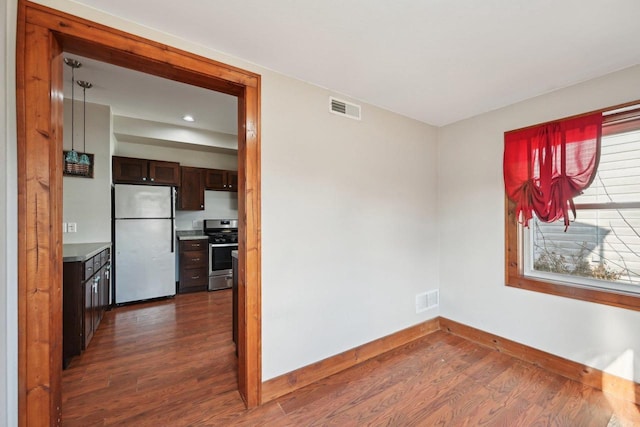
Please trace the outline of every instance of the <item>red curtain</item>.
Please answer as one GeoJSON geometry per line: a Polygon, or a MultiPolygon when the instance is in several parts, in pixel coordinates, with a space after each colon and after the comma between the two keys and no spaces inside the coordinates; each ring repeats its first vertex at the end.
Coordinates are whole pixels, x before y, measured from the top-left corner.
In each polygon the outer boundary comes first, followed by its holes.
{"type": "Polygon", "coordinates": [[[576,215],[573,199],[591,184],[596,172],[600,154],[600,142],[602,130],[602,113],[588,115],[505,133],[505,145],[503,163],[503,169],[506,195],[516,203],[516,219],[526,227],[534,212],[541,221],[551,222],[564,217],[565,231],[569,224],[569,209],[573,212],[574,220],[576,215]]]}

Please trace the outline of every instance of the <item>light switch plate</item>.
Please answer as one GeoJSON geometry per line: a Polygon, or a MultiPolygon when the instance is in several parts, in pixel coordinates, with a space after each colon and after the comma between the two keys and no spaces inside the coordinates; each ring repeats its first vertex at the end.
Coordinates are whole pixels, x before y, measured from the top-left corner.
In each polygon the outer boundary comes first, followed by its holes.
{"type": "Polygon", "coordinates": [[[67,224],[67,230],[69,233],[73,233],[77,232],[77,223],[73,222],[71,222],[67,224]]]}

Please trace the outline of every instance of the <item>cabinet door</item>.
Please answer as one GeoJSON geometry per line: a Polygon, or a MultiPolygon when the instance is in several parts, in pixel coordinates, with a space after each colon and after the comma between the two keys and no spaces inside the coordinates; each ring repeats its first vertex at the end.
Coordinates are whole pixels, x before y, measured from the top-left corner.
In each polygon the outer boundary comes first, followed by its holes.
{"type": "Polygon", "coordinates": [[[84,305],[83,328],[83,337],[82,348],[84,351],[87,347],[93,335],[94,316],[93,303],[93,296],[94,292],[93,279],[88,279],[84,284],[84,305]]]}
{"type": "Polygon", "coordinates": [[[180,255],[180,262],[181,267],[186,269],[193,268],[198,268],[207,267],[208,263],[208,257],[207,252],[203,251],[189,251],[187,252],[182,252],[180,255]]]}
{"type": "Polygon", "coordinates": [[[227,174],[227,188],[229,191],[236,192],[238,191],[238,175],[237,171],[228,171],[227,174]]]}
{"type": "Polygon", "coordinates": [[[190,268],[181,270],[178,291],[180,293],[204,291],[207,289],[208,281],[208,269],[204,267],[202,268],[190,268]]]}
{"type": "Polygon", "coordinates": [[[94,297],[93,301],[94,305],[94,334],[98,327],[103,315],[104,311],[104,299],[105,277],[105,271],[104,267],[100,272],[96,274],[95,282],[94,297]]]}
{"type": "Polygon", "coordinates": [[[236,343],[236,356],[238,353],[238,349],[237,345],[238,341],[238,257],[232,257],[232,323],[232,332],[233,342],[236,343]]]}
{"type": "Polygon", "coordinates": [[[200,252],[204,250],[205,254],[208,249],[208,239],[206,238],[187,240],[180,240],[179,247],[180,253],[188,251],[195,251],[200,252]]]}
{"type": "Polygon", "coordinates": [[[178,193],[179,194],[178,209],[183,210],[204,210],[204,188],[203,169],[190,167],[181,167],[181,186],[178,193]]]}
{"type": "Polygon", "coordinates": [[[148,160],[144,159],[131,158],[114,156],[112,160],[113,183],[144,183],[148,182],[148,160]]]}
{"type": "Polygon", "coordinates": [[[84,332],[82,328],[83,324],[84,289],[83,288],[82,279],[84,272],[84,263],[80,262],[64,262],[63,267],[63,285],[62,289],[63,297],[63,368],[67,367],[72,357],[80,354],[82,350],[82,344],[84,332]]]}
{"type": "Polygon", "coordinates": [[[175,162],[157,161],[149,160],[149,180],[153,183],[158,184],[180,186],[180,164],[175,162]]]}
{"type": "Polygon", "coordinates": [[[207,190],[226,190],[227,188],[226,171],[222,170],[212,169],[205,169],[205,186],[207,190]]]}
{"type": "Polygon", "coordinates": [[[101,306],[103,310],[107,310],[109,308],[110,304],[109,298],[111,285],[111,266],[108,262],[103,269],[103,277],[101,285],[102,285],[101,294],[101,306]]]}

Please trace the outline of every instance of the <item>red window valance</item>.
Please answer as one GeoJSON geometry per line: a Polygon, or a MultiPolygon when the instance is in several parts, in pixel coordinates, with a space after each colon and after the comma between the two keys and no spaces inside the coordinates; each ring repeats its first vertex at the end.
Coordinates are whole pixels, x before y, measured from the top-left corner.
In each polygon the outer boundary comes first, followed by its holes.
{"type": "Polygon", "coordinates": [[[527,227],[533,212],[541,221],[550,222],[564,218],[565,230],[569,225],[569,208],[576,215],[573,199],[591,184],[596,172],[600,154],[600,144],[602,129],[602,113],[589,115],[545,124],[520,130],[506,132],[503,165],[503,169],[506,195],[516,204],[516,219],[527,227]]]}

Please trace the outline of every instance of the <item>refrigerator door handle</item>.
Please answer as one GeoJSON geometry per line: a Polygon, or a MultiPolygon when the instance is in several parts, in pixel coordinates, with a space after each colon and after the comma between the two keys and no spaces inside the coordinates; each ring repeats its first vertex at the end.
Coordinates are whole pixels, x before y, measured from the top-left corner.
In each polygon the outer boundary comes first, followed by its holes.
{"type": "Polygon", "coordinates": [[[175,196],[176,192],[174,187],[171,187],[171,224],[170,231],[171,235],[170,239],[171,243],[171,253],[175,253],[175,222],[174,224],[175,218],[175,196]]]}
{"type": "Polygon", "coordinates": [[[175,219],[171,218],[171,238],[170,236],[171,243],[171,253],[174,253],[175,251],[175,235],[174,228],[175,228],[174,224],[174,220],[175,219]]]}

